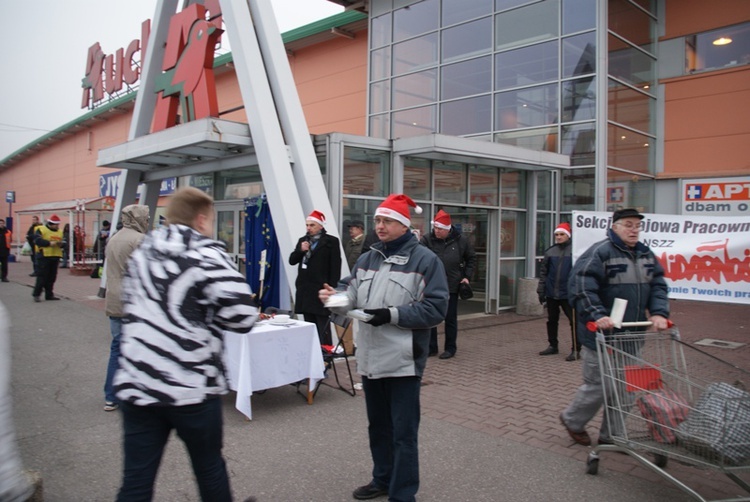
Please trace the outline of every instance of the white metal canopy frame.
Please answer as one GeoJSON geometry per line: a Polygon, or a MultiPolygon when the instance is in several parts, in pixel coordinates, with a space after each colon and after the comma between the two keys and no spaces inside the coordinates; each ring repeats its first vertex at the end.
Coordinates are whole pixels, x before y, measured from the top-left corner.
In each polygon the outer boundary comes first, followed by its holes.
{"type": "MultiPolygon", "coordinates": [[[[327,215],[329,233],[338,237],[338,228],[319,168],[283,43],[269,0],[219,0],[248,122],[244,124],[211,118],[190,122],[151,134],[149,130],[156,106],[155,82],[161,71],[171,17],[176,13],[178,0],[159,0],[153,20],[153,30],[146,55],[127,143],[100,150],[97,166],[123,169],[112,224],[116,224],[123,206],[135,199],[138,185],[144,183],[139,203],[149,205],[153,218],[161,180],[170,177],[200,174],[254,165],[259,167],[272,212],[281,250],[293,249],[299,236],[305,233],[305,215],[316,208],[327,215]]],[[[285,260],[284,266],[290,289],[294,296],[297,270],[285,260]]],[[[182,9],[193,3],[203,3],[186,0],[182,9]]],[[[345,261],[342,266],[342,274],[348,272],[345,261]]]]}

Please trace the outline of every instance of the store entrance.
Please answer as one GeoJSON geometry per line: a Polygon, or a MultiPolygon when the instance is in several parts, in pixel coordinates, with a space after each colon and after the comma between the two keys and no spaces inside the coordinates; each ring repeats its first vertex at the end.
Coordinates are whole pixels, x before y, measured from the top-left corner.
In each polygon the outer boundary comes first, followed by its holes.
{"type": "Polygon", "coordinates": [[[244,207],[241,202],[224,202],[218,201],[214,204],[216,217],[214,228],[215,238],[220,241],[225,243],[229,255],[236,264],[241,274],[246,275],[245,254],[245,228],[244,207]]]}
{"type": "Polygon", "coordinates": [[[487,283],[488,246],[489,238],[489,210],[458,206],[449,206],[439,204],[435,206],[435,211],[442,209],[450,214],[452,225],[461,230],[463,238],[467,238],[472,245],[476,253],[476,263],[473,276],[470,283],[474,294],[473,298],[469,300],[458,300],[458,317],[486,313],[487,283]]]}

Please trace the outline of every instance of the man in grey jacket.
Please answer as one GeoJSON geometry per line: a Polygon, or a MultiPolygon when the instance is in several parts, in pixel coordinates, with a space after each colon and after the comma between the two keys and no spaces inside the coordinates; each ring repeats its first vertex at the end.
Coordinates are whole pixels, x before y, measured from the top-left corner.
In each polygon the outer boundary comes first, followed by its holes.
{"type": "MultiPolygon", "coordinates": [[[[418,434],[420,415],[420,385],[429,350],[430,330],[445,318],[449,293],[443,264],[432,251],[419,244],[415,235],[410,232],[409,207],[419,214],[422,210],[408,196],[392,194],[376,209],[374,221],[379,241],[373,245],[370,252],[359,259],[349,276],[338,283],[339,292],[345,292],[347,305],[331,309],[343,314],[352,309],[362,309],[369,318],[361,325],[357,341],[357,367],[362,379],[369,424],[368,431],[373,466],[372,481],[354,490],[353,498],[363,500],[388,495],[390,501],[413,502],[419,487],[418,434]]],[[[327,284],[318,294],[324,303],[337,291],[327,284]]]]}
{"type": "Polygon", "coordinates": [[[149,216],[149,210],[147,206],[134,204],[125,207],[122,211],[120,219],[123,227],[111,237],[105,250],[106,256],[106,284],[105,311],[110,321],[110,330],[112,338],[110,349],[110,354],[104,386],[105,400],[104,411],[113,411],[120,407],[115,396],[112,381],[117,368],[120,354],[120,342],[123,314],[123,304],[121,298],[121,284],[131,254],[140,244],[148,230],[149,216]]]}

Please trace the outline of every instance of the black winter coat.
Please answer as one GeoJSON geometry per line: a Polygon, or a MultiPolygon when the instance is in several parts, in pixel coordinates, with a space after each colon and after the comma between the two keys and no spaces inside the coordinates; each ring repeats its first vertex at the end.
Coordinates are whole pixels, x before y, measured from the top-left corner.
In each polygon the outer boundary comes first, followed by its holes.
{"type": "Polygon", "coordinates": [[[464,237],[457,231],[455,227],[452,227],[446,239],[438,239],[432,231],[420,239],[420,243],[434,252],[441,260],[444,266],[446,273],[449,293],[454,294],[458,293],[460,282],[465,278],[470,280],[473,274],[476,262],[476,254],[468,239],[464,237]]]}
{"type": "Polygon", "coordinates": [[[298,266],[298,272],[296,283],[295,312],[328,316],[329,312],[318,298],[318,292],[325,282],[335,288],[340,278],[341,268],[341,252],[338,238],[328,235],[324,230],[305,267],[303,263],[304,253],[301,249],[301,244],[310,238],[306,235],[300,238],[289,258],[289,264],[298,266]]]}
{"type": "Polygon", "coordinates": [[[555,244],[546,250],[540,268],[540,278],[537,290],[537,293],[546,297],[559,300],[568,300],[568,282],[572,267],[571,245],[571,241],[569,240],[561,244],[555,244]]]}

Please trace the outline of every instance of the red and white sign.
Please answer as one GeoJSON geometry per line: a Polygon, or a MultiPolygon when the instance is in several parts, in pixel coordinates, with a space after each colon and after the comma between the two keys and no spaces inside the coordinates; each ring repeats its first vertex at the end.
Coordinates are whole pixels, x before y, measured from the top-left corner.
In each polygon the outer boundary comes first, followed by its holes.
{"type": "MultiPolygon", "coordinates": [[[[750,304],[750,215],[742,217],[730,217],[670,215],[644,213],[640,241],[649,246],[665,269],[670,298],[733,303],[750,304]]],[[[573,211],[572,253],[574,261],[593,244],[606,238],[608,230],[611,226],[611,212],[573,211]]]]}
{"type": "Polygon", "coordinates": [[[681,199],[682,215],[701,215],[734,216],[750,215],[750,177],[735,177],[731,178],[685,179],[681,182],[681,199]]]}

